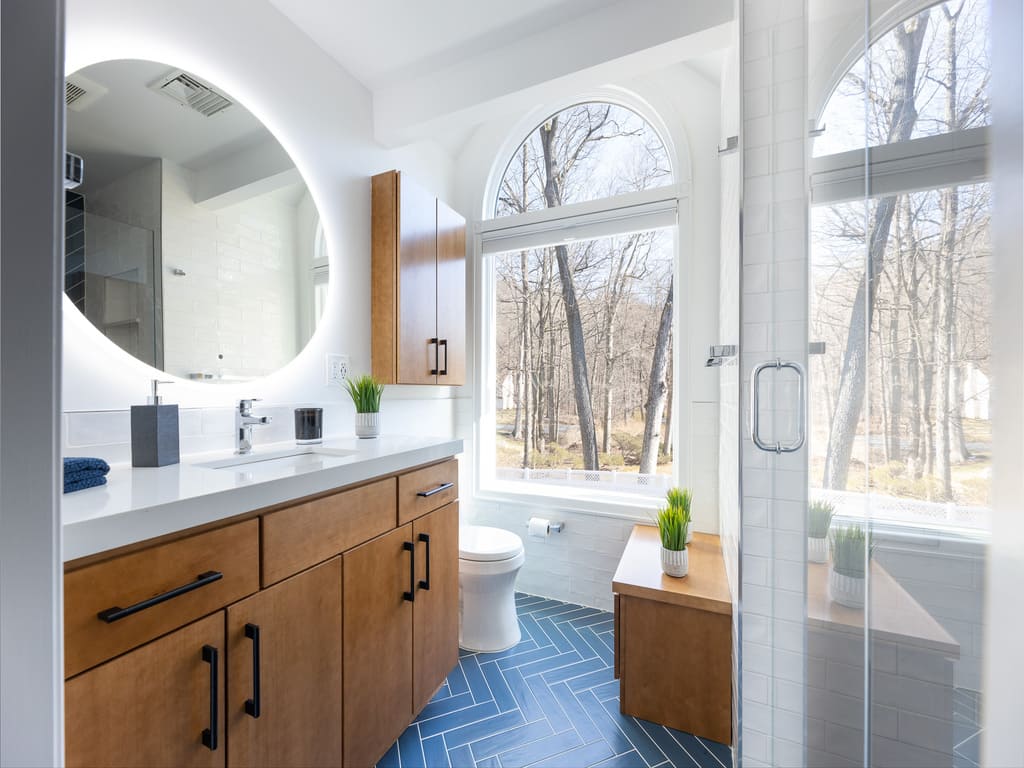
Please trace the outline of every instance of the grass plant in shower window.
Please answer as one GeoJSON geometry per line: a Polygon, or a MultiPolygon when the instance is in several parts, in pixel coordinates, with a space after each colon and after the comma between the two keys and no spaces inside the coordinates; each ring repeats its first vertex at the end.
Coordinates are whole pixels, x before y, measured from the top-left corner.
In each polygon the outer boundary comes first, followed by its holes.
{"type": "Polygon", "coordinates": [[[829,576],[829,587],[831,600],[852,608],[860,608],[864,606],[865,586],[865,568],[870,552],[865,531],[861,526],[851,525],[836,529],[833,533],[831,541],[832,559],[829,576]]]}
{"type": "Polygon", "coordinates": [[[828,538],[832,522],[835,515],[835,508],[833,504],[824,500],[815,500],[810,503],[808,507],[807,534],[808,538],[808,558],[809,562],[823,563],[828,561],[828,538]]]}

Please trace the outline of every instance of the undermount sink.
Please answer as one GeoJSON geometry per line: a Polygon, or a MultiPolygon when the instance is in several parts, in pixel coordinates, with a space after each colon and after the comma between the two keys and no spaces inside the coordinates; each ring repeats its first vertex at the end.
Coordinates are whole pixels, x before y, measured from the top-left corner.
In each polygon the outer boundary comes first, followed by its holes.
{"type": "Polygon", "coordinates": [[[277,471],[291,469],[311,468],[322,465],[324,460],[330,458],[340,458],[355,455],[356,451],[321,447],[306,446],[282,451],[255,453],[233,456],[218,460],[196,463],[195,466],[213,469],[222,469],[243,470],[249,472],[277,471]]]}

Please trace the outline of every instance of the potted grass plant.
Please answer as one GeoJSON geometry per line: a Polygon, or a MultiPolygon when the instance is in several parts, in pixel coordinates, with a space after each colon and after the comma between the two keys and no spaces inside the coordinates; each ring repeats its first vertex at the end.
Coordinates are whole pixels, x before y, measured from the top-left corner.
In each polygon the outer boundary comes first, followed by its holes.
{"type": "Polygon", "coordinates": [[[348,378],[345,382],[345,387],[352,399],[356,409],[355,422],[355,431],[358,438],[376,438],[380,433],[380,403],[384,385],[378,382],[372,375],[367,374],[355,379],[348,378]]]}
{"type": "Polygon", "coordinates": [[[833,531],[831,539],[832,559],[829,575],[829,588],[831,599],[839,604],[852,608],[863,608],[865,597],[865,565],[870,553],[867,546],[867,538],[862,526],[847,526],[833,531]]]}
{"type": "Polygon", "coordinates": [[[688,507],[675,506],[669,505],[658,510],[657,521],[661,543],[661,565],[664,573],[673,577],[685,577],[688,572],[687,534],[690,526],[690,516],[688,507]]]}
{"type": "Polygon", "coordinates": [[[691,520],[692,492],[690,489],[674,487],[669,490],[666,495],[667,504],[670,509],[677,509],[684,513],[687,523],[685,543],[688,544],[692,541],[692,526],[689,524],[691,520]]]}
{"type": "Polygon", "coordinates": [[[835,513],[835,506],[826,500],[814,500],[808,506],[807,534],[808,538],[808,561],[818,563],[824,563],[828,561],[828,536],[835,513]]]}

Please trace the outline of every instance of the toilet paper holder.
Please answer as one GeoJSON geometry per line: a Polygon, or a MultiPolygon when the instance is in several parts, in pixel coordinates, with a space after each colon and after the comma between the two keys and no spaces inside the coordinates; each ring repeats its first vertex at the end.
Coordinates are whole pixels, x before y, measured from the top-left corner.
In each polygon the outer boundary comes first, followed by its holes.
{"type": "MultiPolygon", "coordinates": [[[[564,527],[564,523],[560,521],[548,521],[548,533],[561,533],[564,527]]],[[[524,527],[529,528],[530,526],[529,520],[524,527]]]]}

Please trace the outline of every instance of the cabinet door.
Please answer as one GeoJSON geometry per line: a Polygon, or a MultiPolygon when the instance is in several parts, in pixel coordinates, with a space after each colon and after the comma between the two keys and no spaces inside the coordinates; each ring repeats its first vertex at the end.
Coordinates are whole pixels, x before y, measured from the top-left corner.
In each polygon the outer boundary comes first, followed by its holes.
{"type": "Polygon", "coordinates": [[[229,766],[340,766],[342,756],[341,713],[342,674],[341,661],[341,557],[337,557],[317,567],[290,578],[227,608],[228,685],[227,726],[230,745],[229,766]]]}
{"type": "Polygon", "coordinates": [[[224,611],[220,611],[67,681],[65,689],[65,727],[66,765],[70,766],[225,766],[224,721],[224,611]]]}
{"type": "Polygon", "coordinates": [[[413,704],[414,713],[418,713],[434,694],[457,663],[459,618],[458,613],[458,502],[455,501],[416,520],[413,525],[417,548],[418,588],[414,605],[413,704]]]}
{"type": "Polygon", "coordinates": [[[374,765],[412,720],[412,687],[413,615],[414,573],[410,570],[416,553],[413,545],[413,526],[408,524],[343,554],[343,721],[344,767],[361,768],[374,765]]]}
{"type": "Polygon", "coordinates": [[[440,363],[437,384],[460,385],[465,384],[466,345],[466,220],[438,199],[437,204],[437,329],[440,363]]]}
{"type": "Polygon", "coordinates": [[[409,180],[404,174],[399,174],[398,315],[399,334],[398,343],[398,384],[434,384],[437,380],[437,364],[438,360],[436,302],[437,298],[436,247],[437,236],[436,203],[433,196],[409,180]]]}

